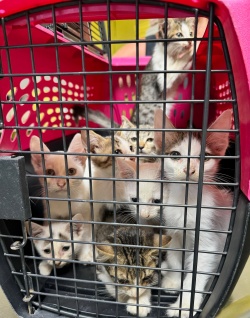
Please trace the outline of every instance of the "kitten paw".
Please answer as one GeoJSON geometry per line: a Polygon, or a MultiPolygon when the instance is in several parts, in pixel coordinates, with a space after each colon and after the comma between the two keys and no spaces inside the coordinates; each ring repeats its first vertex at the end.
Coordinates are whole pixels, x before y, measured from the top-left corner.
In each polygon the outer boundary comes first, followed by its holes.
{"type": "MultiPolygon", "coordinates": [[[[168,309],[166,312],[166,316],[169,317],[187,318],[189,318],[190,312],[189,310],[185,311],[182,310],[180,315],[179,313],[179,310],[175,309],[177,310],[173,309],[168,309]]],[[[195,311],[194,313],[193,317],[195,315],[195,311]]]]}
{"type": "MultiPolygon", "coordinates": [[[[171,307],[182,308],[187,310],[181,310],[180,316],[179,314],[179,310],[177,309],[167,309],[166,313],[167,315],[167,317],[176,317],[185,318],[189,318],[190,314],[190,310],[188,310],[190,307],[190,293],[184,293],[182,301],[182,305],[180,305],[180,296],[175,303],[171,304],[171,307]]],[[[199,305],[197,301],[195,299],[194,305],[194,309],[195,309],[199,309],[199,305]]],[[[196,311],[194,310],[193,314],[194,317],[196,313],[196,311]]]]}
{"type": "Polygon", "coordinates": [[[84,263],[81,265],[89,265],[84,262],[93,262],[93,252],[92,247],[90,250],[89,248],[86,252],[86,250],[79,254],[81,255],[78,256],[78,260],[84,263]]]}
{"type": "MultiPolygon", "coordinates": [[[[146,307],[138,307],[138,313],[139,317],[145,317],[150,313],[151,309],[152,308],[146,307]]],[[[133,315],[137,315],[137,306],[133,306],[127,305],[126,308],[129,313],[133,315]]],[[[136,299],[132,298],[131,297],[128,301],[128,303],[132,303],[136,304],[137,303],[136,299]]]]}
{"type": "Polygon", "coordinates": [[[52,270],[52,266],[50,266],[47,262],[43,261],[38,265],[40,266],[38,266],[40,274],[45,276],[49,276],[52,270]]]}
{"type": "Polygon", "coordinates": [[[176,277],[171,277],[171,275],[167,275],[163,277],[162,282],[162,286],[165,290],[165,292],[170,293],[176,294],[180,288],[181,285],[179,279],[176,279],[176,277]],[[174,290],[171,290],[172,289],[174,290]]]}

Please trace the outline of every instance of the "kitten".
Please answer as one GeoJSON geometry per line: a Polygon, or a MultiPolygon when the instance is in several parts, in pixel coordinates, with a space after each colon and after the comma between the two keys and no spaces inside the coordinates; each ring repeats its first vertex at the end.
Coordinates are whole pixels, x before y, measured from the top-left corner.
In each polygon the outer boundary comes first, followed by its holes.
{"type": "MultiPolygon", "coordinates": [[[[53,268],[53,262],[56,268],[61,268],[68,264],[67,260],[72,260],[73,254],[71,239],[75,241],[88,241],[91,234],[91,230],[88,224],[78,223],[72,223],[73,237],[71,237],[70,227],[70,223],[66,222],[51,222],[52,238],[50,235],[50,230],[49,225],[39,225],[31,221],[31,234],[27,223],[27,230],[30,235],[34,237],[33,241],[37,251],[41,257],[45,258],[39,265],[39,270],[41,275],[50,275],[53,268]],[[53,255],[56,260],[55,261],[47,259],[48,258],[53,258],[53,255]],[[52,253],[52,245],[53,244],[54,256],[52,253]],[[53,239],[53,243],[49,239],[53,239]],[[61,241],[55,241],[57,240],[63,240],[61,241]]],[[[74,256],[80,261],[84,262],[93,261],[92,246],[89,244],[74,243],[74,256]]],[[[78,213],[71,219],[74,221],[83,221],[84,219],[82,214],[78,213]]]]}
{"type": "MultiPolygon", "coordinates": [[[[182,183],[171,183],[171,181],[184,181],[188,180],[197,182],[199,177],[200,164],[199,159],[201,148],[201,143],[199,134],[192,133],[191,138],[191,145],[190,156],[198,156],[198,158],[190,158],[190,166],[188,172],[187,165],[187,158],[178,156],[188,156],[189,133],[175,131],[171,132],[165,132],[165,148],[162,150],[163,137],[161,132],[155,132],[155,142],[157,151],[160,155],[162,152],[170,157],[164,159],[164,169],[167,177],[170,182],[167,184],[168,192],[168,198],[166,202],[169,206],[165,206],[163,210],[163,218],[166,226],[177,228],[184,226],[184,217],[186,214],[186,228],[193,229],[196,227],[196,208],[187,208],[187,215],[184,208],[186,192],[186,184],[182,183]]],[[[202,189],[202,202],[200,226],[202,230],[199,237],[199,251],[207,251],[211,253],[198,253],[198,261],[197,270],[206,273],[211,273],[216,272],[221,258],[219,254],[214,254],[214,252],[223,252],[225,242],[227,234],[219,233],[219,231],[224,231],[228,230],[231,213],[232,201],[232,197],[231,193],[223,189],[219,189],[214,185],[209,185],[203,184],[202,189]],[[215,207],[228,207],[228,210],[220,210],[215,207]],[[218,232],[210,232],[210,230],[214,230],[218,232]]],[[[217,172],[220,159],[210,158],[211,155],[216,156],[224,156],[229,143],[229,132],[218,132],[208,131],[206,141],[206,154],[204,166],[204,181],[213,181],[217,172]]],[[[195,294],[194,309],[198,311],[202,302],[202,292],[205,291],[210,276],[203,274],[197,274],[196,281],[196,289],[200,292],[195,294]]],[[[162,269],[166,268],[176,270],[182,270],[182,252],[170,250],[169,249],[166,262],[162,264],[162,269]]],[[[179,290],[181,286],[181,273],[169,271],[164,277],[162,281],[162,287],[169,291],[168,289],[179,290]]],[[[215,129],[229,130],[231,127],[231,111],[227,110],[220,115],[215,122],[210,125],[209,130],[215,129]]],[[[169,228],[166,232],[173,237],[169,247],[175,249],[183,249],[183,231],[169,228]]],[[[197,199],[198,183],[191,183],[188,187],[188,205],[197,206],[197,199]]],[[[177,300],[171,307],[178,307],[189,308],[190,304],[191,292],[182,292],[182,303],[180,303],[180,295],[177,300]]],[[[195,235],[194,230],[188,230],[186,233],[186,243],[185,248],[193,251],[195,235]]],[[[184,269],[191,272],[193,268],[193,253],[186,251],[184,269]]],[[[155,113],[155,129],[162,129],[162,120],[163,112],[159,108],[155,113]]],[[[183,285],[183,290],[190,290],[192,281],[192,272],[185,274],[183,285]]],[[[179,315],[178,309],[167,309],[167,317],[174,317],[179,315]]],[[[166,115],[166,123],[165,128],[170,129],[174,129],[174,127],[166,115]]],[[[182,311],[180,317],[189,317],[189,311],[182,311]]]]}
{"type": "MultiPolygon", "coordinates": [[[[105,283],[111,283],[105,286],[107,291],[112,297],[116,298],[116,287],[112,283],[118,283],[117,291],[118,301],[123,302],[127,304],[126,308],[129,313],[133,315],[137,315],[137,306],[129,305],[129,303],[143,305],[148,307],[138,307],[138,315],[141,317],[146,317],[151,310],[151,308],[147,306],[151,306],[151,290],[142,287],[150,287],[158,283],[158,275],[157,270],[148,268],[154,268],[158,266],[159,258],[159,248],[160,239],[159,235],[154,233],[153,229],[139,229],[129,226],[116,226],[116,231],[114,234],[114,226],[102,224],[98,229],[97,234],[97,242],[104,243],[108,245],[97,245],[97,251],[98,255],[97,259],[99,262],[108,264],[108,266],[98,265],[98,278],[105,283]],[[140,268],[132,267],[124,267],[118,266],[116,272],[114,264],[133,266],[140,266],[140,268]],[[123,244],[117,247],[110,245],[114,244],[123,244]],[[153,247],[148,249],[145,246],[153,247]],[[138,284],[140,287],[134,287],[138,284]],[[137,291],[139,297],[137,300],[137,291]],[[139,256],[137,260],[137,252],[139,256]],[[140,247],[136,247],[138,244],[140,247]],[[137,281],[138,274],[138,283],[137,281]]],[[[162,248],[167,247],[171,238],[162,234],[161,241],[162,248]]],[[[108,217],[105,222],[114,222],[113,217],[108,217]]]]}
{"type": "Polygon", "coordinates": [[[120,131],[116,134],[118,134],[123,138],[128,141],[131,151],[136,154],[137,152],[137,140],[139,136],[138,147],[138,154],[143,155],[140,159],[140,160],[145,161],[152,160],[152,158],[148,157],[149,158],[143,156],[147,155],[154,155],[155,153],[154,136],[154,131],[149,130],[153,127],[146,125],[140,125],[139,128],[140,129],[138,133],[134,129],[137,127],[129,121],[125,116],[122,116],[122,124],[119,128],[130,129],[132,130],[122,131],[120,131]]]}
{"type": "MultiPolygon", "coordinates": [[[[66,176],[65,163],[65,156],[62,152],[56,152],[57,154],[50,153],[49,148],[44,144],[43,144],[45,171],[43,170],[42,155],[34,153],[31,154],[31,162],[37,175],[44,175],[52,176],[52,178],[46,178],[48,193],[48,197],[51,198],[48,203],[49,205],[50,217],[53,219],[69,219],[69,208],[68,201],[53,200],[53,198],[57,199],[68,199],[67,188],[67,180],[63,178],[56,178],[66,176]],[[61,156],[57,153],[62,153],[61,156]]],[[[74,177],[83,177],[85,169],[86,160],[86,156],[76,155],[70,155],[70,153],[85,153],[86,151],[83,146],[81,140],[81,136],[78,132],[74,137],[71,142],[68,149],[67,154],[68,176],[73,178],[69,178],[70,199],[83,200],[88,194],[88,189],[81,178],[74,179],[74,177]]],[[[72,215],[79,213],[84,213],[85,220],[90,220],[90,216],[87,211],[87,203],[83,202],[77,202],[71,201],[71,207],[72,215]]],[[[30,150],[34,152],[41,152],[40,139],[36,136],[32,136],[30,142],[30,150]]],[[[45,196],[45,182],[43,177],[40,177],[39,180],[42,187],[45,196]]],[[[46,202],[44,202],[44,217],[46,218],[49,216],[46,202]]]]}
{"type": "MultiPolygon", "coordinates": [[[[155,45],[152,57],[149,63],[146,67],[145,71],[158,71],[158,72],[166,70],[170,72],[170,73],[166,73],[166,99],[171,100],[174,98],[178,87],[184,79],[186,75],[185,73],[172,73],[171,71],[186,70],[190,69],[192,62],[192,58],[194,49],[193,45],[194,27],[195,18],[177,18],[171,19],[170,17],[167,21],[167,38],[165,35],[165,20],[163,23],[159,23],[159,38],[175,39],[177,41],[164,42],[157,42],[155,45]],[[177,40],[183,38],[187,38],[186,42],[177,40]],[[166,50],[166,59],[164,56],[166,50]]],[[[158,100],[162,100],[164,96],[164,73],[150,73],[148,74],[143,74],[141,79],[140,98],[141,102],[139,105],[139,124],[147,124],[153,127],[154,119],[154,112],[155,108],[163,108],[163,103],[157,103],[158,100]],[[152,103],[143,104],[143,101],[151,101],[152,103]]],[[[173,104],[166,103],[166,114],[169,114],[173,104]]],[[[135,109],[131,120],[135,125],[137,116],[136,114],[137,110],[135,109]]]]}
{"type": "MultiPolygon", "coordinates": [[[[114,204],[107,201],[122,201],[124,189],[121,183],[110,180],[110,179],[118,176],[112,174],[117,170],[114,166],[118,158],[113,157],[108,155],[116,154],[117,155],[133,155],[130,149],[128,142],[118,135],[114,135],[114,140],[110,136],[104,137],[90,130],[89,133],[89,149],[91,156],[91,160],[87,160],[85,173],[84,176],[84,182],[86,187],[90,187],[91,182],[92,196],[88,198],[98,201],[93,203],[94,217],[94,221],[100,221],[102,218],[102,208],[107,207],[113,211],[114,204]],[[112,148],[112,144],[114,141],[113,149],[112,148]],[[94,178],[90,181],[90,177],[94,178]],[[103,180],[104,177],[108,180],[103,180]]],[[[88,138],[87,133],[84,129],[81,133],[83,146],[87,148],[88,144],[88,138]]],[[[132,157],[126,157],[129,160],[134,158],[132,157]]]]}

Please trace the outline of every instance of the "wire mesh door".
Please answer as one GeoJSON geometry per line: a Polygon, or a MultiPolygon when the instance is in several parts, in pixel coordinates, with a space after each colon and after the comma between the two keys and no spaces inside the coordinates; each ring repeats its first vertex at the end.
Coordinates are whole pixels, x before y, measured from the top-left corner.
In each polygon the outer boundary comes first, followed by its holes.
{"type": "Polygon", "coordinates": [[[224,263],[230,258],[231,237],[246,223],[246,217],[237,223],[237,211],[245,201],[239,201],[240,157],[238,109],[232,69],[222,26],[214,13],[213,5],[206,11],[172,3],[151,1],[119,2],[76,1],[36,8],[2,19],[1,37],[1,108],[3,120],[0,143],[1,156],[24,156],[32,216],[29,220],[21,220],[22,227],[16,226],[13,220],[1,222],[1,244],[12,271],[29,306],[29,311],[38,308],[71,317],[182,317],[212,317],[218,310],[228,283],[223,274],[226,270],[224,263]],[[148,30],[142,37],[142,31],[146,24],[148,30]],[[12,243],[24,238],[23,244],[12,243]]]}

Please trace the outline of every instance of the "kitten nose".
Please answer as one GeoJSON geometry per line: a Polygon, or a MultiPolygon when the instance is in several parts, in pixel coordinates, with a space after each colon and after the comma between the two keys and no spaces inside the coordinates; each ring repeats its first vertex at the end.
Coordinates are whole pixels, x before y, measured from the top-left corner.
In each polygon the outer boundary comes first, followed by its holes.
{"type": "MultiPolygon", "coordinates": [[[[189,167],[189,175],[193,175],[195,173],[195,169],[191,167],[189,167]]],[[[187,168],[184,168],[184,171],[187,175],[187,168]]]]}
{"type": "Polygon", "coordinates": [[[63,188],[66,184],[66,180],[61,179],[57,181],[57,186],[61,188],[63,188]]]}
{"type": "Polygon", "coordinates": [[[141,152],[142,150],[144,147],[145,146],[141,146],[140,144],[139,149],[141,152]]]}

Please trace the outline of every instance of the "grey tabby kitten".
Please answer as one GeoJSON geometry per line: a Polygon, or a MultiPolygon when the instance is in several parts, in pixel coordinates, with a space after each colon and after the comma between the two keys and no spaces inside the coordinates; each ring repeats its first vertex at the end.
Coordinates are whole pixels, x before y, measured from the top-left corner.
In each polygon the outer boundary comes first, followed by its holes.
{"type": "MultiPolygon", "coordinates": [[[[156,107],[163,108],[163,103],[157,103],[158,100],[162,100],[164,97],[164,91],[166,91],[166,99],[171,100],[173,99],[179,86],[185,77],[185,73],[171,73],[172,71],[185,70],[189,69],[192,63],[193,49],[193,40],[194,26],[195,18],[177,18],[167,20],[167,39],[174,39],[177,41],[165,42],[157,42],[154,48],[153,54],[151,59],[145,70],[150,71],[156,71],[157,73],[143,74],[141,80],[140,100],[143,101],[139,105],[139,113],[138,115],[139,125],[146,124],[153,126],[154,120],[154,111],[156,107]],[[164,70],[170,71],[170,72],[165,75],[164,73],[158,73],[164,70]],[[182,39],[187,37],[187,41],[178,41],[178,39],[182,39]],[[150,101],[153,103],[142,103],[144,101],[150,101]],[[163,79],[166,75],[166,80],[163,79]]],[[[159,23],[159,29],[158,38],[166,39],[165,32],[165,20],[163,23],[159,23]]],[[[135,109],[131,119],[132,123],[137,124],[137,110],[135,109]]],[[[166,103],[166,114],[169,115],[172,104],[166,103]]]]}
{"type": "MultiPolygon", "coordinates": [[[[97,261],[108,264],[107,266],[99,265],[97,273],[98,277],[103,283],[112,283],[105,285],[107,291],[112,297],[116,298],[116,285],[117,289],[118,301],[126,303],[126,308],[129,313],[133,315],[137,315],[137,308],[136,304],[144,306],[138,307],[138,315],[145,318],[151,310],[151,289],[142,288],[152,286],[158,284],[158,273],[156,269],[159,261],[159,247],[160,239],[159,234],[155,234],[152,228],[142,229],[137,229],[132,226],[116,226],[116,231],[114,232],[114,225],[105,225],[105,223],[100,225],[97,231],[97,242],[107,244],[97,245],[96,248],[98,254],[97,261]],[[133,266],[137,267],[115,266],[113,264],[133,266]],[[116,247],[109,244],[122,244],[116,247]],[[112,282],[118,284],[113,286],[112,282]],[[138,284],[141,287],[134,287],[138,284]],[[147,245],[152,248],[146,248],[147,245]],[[137,292],[139,297],[137,299],[137,292]]],[[[162,247],[166,247],[171,240],[170,236],[162,235],[161,240],[162,247]]],[[[106,222],[113,222],[114,218],[110,215],[106,218],[106,222]]],[[[121,221],[118,216],[116,221],[121,221]]]]}

